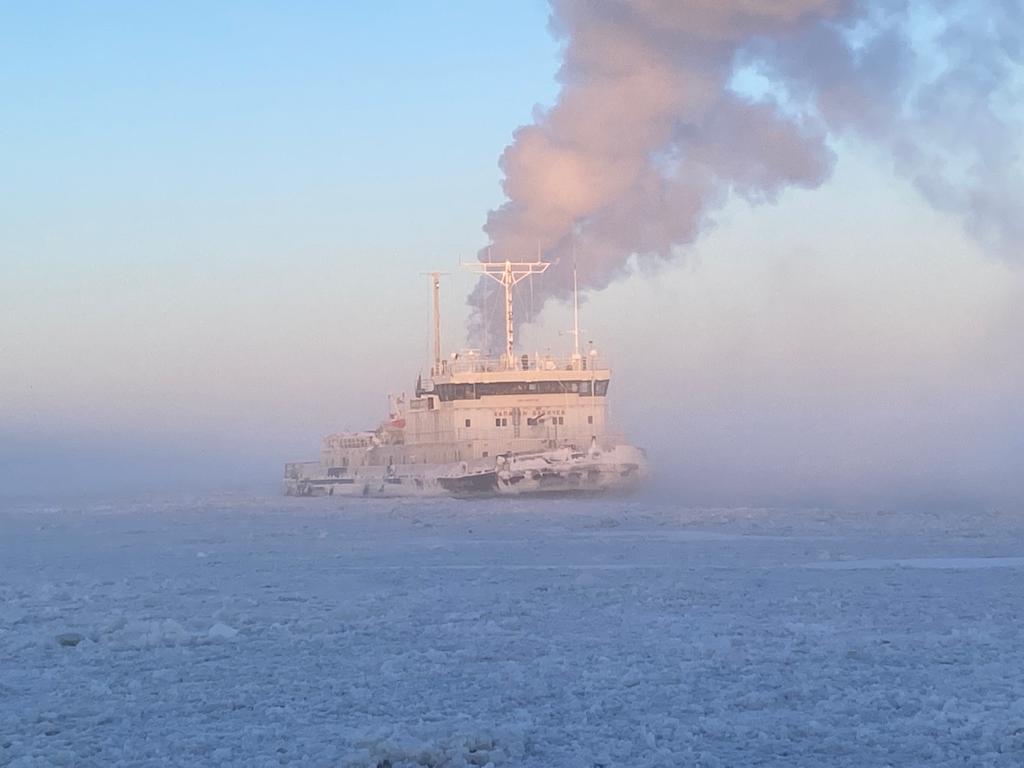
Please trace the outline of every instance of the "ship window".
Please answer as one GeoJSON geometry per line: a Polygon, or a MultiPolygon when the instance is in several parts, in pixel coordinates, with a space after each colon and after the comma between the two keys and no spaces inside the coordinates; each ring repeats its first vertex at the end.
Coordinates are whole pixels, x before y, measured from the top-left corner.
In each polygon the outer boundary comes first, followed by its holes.
{"type": "Polygon", "coordinates": [[[588,417],[588,424],[593,424],[593,417],[594,416],[590,415],[588,417]]]}
{"type": "Polygon", "coordinates": [[[471,420],[469,419],[465,419],[465,427],[467,427],[467,428],[471,427],[471,420]]]}
{"type": "Polygon", "coordinates": [[[527,425],[530,426],[535,426],[538,424],[538,420],[535,418],[531,417],[527,419],[527,425]]]}
{"type": "Polygon", "coordinates": [[[489,452],[487,451],[483,451],[481,456],[485,458],[489,456],[489,452]]]}
{"type": "Polygon", "coordinates": [[[488,396],[535,394],[553,394],[578,393],[583,396],[594,394],[602,397],[607,391],[608,381],[567,381],[555,380],[557,381],[518,382],[445,383],[437,385],[436,393],[442,403],[460,400],[473,400],[488,396]]]}
{"type": "Polygon", "coordinates": [[[497,418],[495,420],[495,425],[496,427],[500,427],[501,425],[501,419],[497,418]]]}

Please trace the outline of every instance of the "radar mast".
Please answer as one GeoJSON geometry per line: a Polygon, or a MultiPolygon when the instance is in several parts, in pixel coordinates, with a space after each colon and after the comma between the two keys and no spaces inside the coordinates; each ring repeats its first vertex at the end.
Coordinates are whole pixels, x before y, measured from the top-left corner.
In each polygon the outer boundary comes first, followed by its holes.
{"type": "Polygon", "coordinates": [[[538,260],[534,262],[478,262],[461,265],[467,269],[488,276],[503,286],[505,297],[505,310],[506,342],[503,360],[507,369],[515,369],[514,346],[513,286],[532,275],[545,272],[551,263],[538,260]]]}

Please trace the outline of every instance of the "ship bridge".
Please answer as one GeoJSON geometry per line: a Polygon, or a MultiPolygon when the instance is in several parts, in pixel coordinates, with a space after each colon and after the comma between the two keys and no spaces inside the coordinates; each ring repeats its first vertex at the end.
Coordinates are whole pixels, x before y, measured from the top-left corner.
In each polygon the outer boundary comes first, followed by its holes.
{"type": "Polygon", "coordinates": [[[496,358],[482,357],[470,351],[453,354],[450,360],[441,360],[432,367],[430,380],[418,387],[417,396],[433,392],[442,402],[500,395],[543,395],[573,394],[604,397],[607,393],[611,372],[607,365],[594,354],[560,359],[549,355],[521,355],[514,366],[509,367],[506,357],[496,358]]]}
{"type": "Polygon", "coordinates": [[[455,452],[454,459],[479,458],[512,452],[518,453],[564,447],[585,450],[595,442],[603,443],[607,437],[605,401],[611,377],[611,369],[595,354],[575,355],[565,358],[538,354],[517,356],[514,366],[508,365],[508,356],[494,357],[482,356],[472,351],[463,351],[435,363],[429,379],[418,383],[416,397],[409,402],[406,442],[410,448],[447,445],[455,452]]]}

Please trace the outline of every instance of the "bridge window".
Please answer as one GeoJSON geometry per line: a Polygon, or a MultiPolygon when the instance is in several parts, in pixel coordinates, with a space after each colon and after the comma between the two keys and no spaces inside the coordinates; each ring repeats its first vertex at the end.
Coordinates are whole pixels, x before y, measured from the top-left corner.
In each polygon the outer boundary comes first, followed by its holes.
{"type": "Polygon", "coordinates": [[[475,400],[487,396],[536,394],[553,394],[576,393],[582,396],[605,395],[608,387],[608,379],[596,380],[517,382],[447,383],[437,385],[437,394],[442,402],[462,400],[475,400]]]}
{"type": "Polygon", "coordinates": [[[588,415],[587,419],[587,423],[589,424],[593,424],[593,417],[592,415],[588,415]]]}
{"type": "Polygon", "coordinates": [[[465,419],[465,427],[467,428],[471,427],[471,420],[469,419],[465,419]]]}

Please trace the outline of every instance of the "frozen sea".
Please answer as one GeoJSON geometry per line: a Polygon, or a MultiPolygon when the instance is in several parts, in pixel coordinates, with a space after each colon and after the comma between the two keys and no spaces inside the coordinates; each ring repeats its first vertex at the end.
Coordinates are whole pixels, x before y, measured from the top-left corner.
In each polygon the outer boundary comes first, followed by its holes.
{"type": "Polygon", "coordinates": [[[235,495],[74,505],[8,504],[0,510],[0,766],[580,766],[1022,766],[1024,760],[1024,515],[1001,512],[832,512],[819,510],[697,509],[634,501],[351,501],[235,495]]]}

